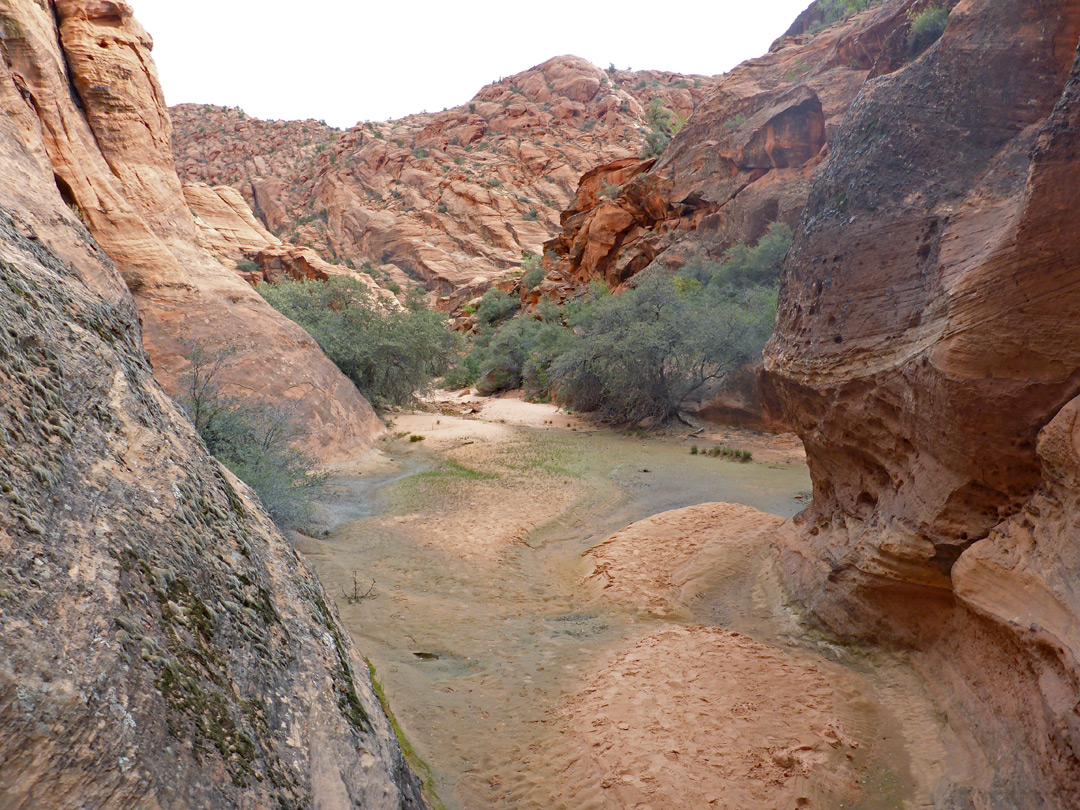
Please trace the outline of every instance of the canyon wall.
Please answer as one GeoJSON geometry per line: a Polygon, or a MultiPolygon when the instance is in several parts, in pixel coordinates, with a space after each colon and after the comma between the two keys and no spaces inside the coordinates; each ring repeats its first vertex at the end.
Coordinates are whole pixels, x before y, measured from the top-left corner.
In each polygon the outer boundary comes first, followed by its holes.
{"type": "MultiPolygon", "coordinates": [[[[60,121],[32,104],[69,105],[30,93],[47,83],[68,95],[62,63],[38,63],[39,72],[24,80],[8,58],[0,81],[0,313],[0,733],[0,804],[5,808],[155,808],[232,807],[423,808],[423,800],[368,680],[366,665],[339,624],[332,602],[244,486],[213,460],[155,379],[141,339],[138,310],[121,274],[80,218],[66,190],[101,166],[74,159],[64,166],[74,181],[55,180],[51,149],[68,140],[46,127],[60,121]]],[[[51,11],[29,2],[1,4],[5,54],[23,49],[27,38],[50,30],[51,11]]],[[[115,232],[113,242],[137,252],[149,237],[115,185],[84,185],[82,194],[98,187],[100,208],[132,226],[130,244],[115,232]]],[[[112,3],[85,4],[93,12],[125,10],[112,3]]],[[[71,21],[74,3],[60,3],[57,15],[71,21]]],[[[82,217],[105,217],[83,201],[82,217]]],[[[118,48],[114,34],[92,48],[118,48]]]]}
{"type": "Polygon", "coordinates": [[[185,342],[199,341],[212,350],[230,347],[235,352],[222,376],[231,394],[269,400],[293,410],[305,431],[305,447],[327,458],[348,458],[366,451],[383,427],[370,407],[302,329],[274,312],[247,283],[204,249],[176,172],[171,149],[171,124],[150,54],[152,43],[125,3],[108,0],[58,0],[54,3],[10,0],[0,5],[5,64],[3,110],[16,124],[19,137],[33,153],[50,188],[55,188],[119,269],[139,306],[145,341],[159,379],[173,395],[179,391],[187,364],[185,342]]]}
{"type": "Polygon", "coordinates": [[[766,368],[805,444],[814,482],[814,504],[789,527],[782,557],[785,577],[795,593],[831,630],[909,649],[951,720],[973,740],[971,793],[941,797],[941,807],[1047,808],[1080,807],[1080,424],[1080,232],[1074,224],[1080,176],[1080,4],[1074,0],[962,0],[953,5],[945,35],[914,61],[889,66],[866,82],[832,144],[831,158],[814,182],[786,265],[777,330],[766,351],[766,368]]]}
{"type": "Polygon", "coordinates": [[[200,105],[181,105],[173,109],[176,162],[186,183],[228,184],[241,192],[270,229],[287,241],[308,245],[333,258],[371,265],[381,280],[403,285],[413,280],[450,297],[441,304],[450,309],[520,269],[523,251],[538,253],[560,228],[558,213],[570,203],[581,174],[604,162],[637,155],[644,147],[649,104],[655,98],[676,117],[689,117],[716,83],[714,78],[652,71],[604,70],[574,56],[561,56],[486,86],[468,103],[436,113],[423,113],[392,121],[362,123],[342,133],[316,121],[261,121],[236,110],[200,105]]]}
{"type": "Polygon", "coordinates": [[[909,21],[907,12],[926,3],[894,0],[815,32],[794,28],[761,57],[744,62],[722,77],[658,160],[624,160],[600,166],[584,176],[572,205],[561,215],[562,232],[548,243],[547,278],[538,291],[561,298],[574,293],[582,285],[597,278],[617,287],[655,261],[674,269],[698,254],[718,261],[733,245],[755,243],[774,221],[794,225],[802,213],[812,181],[828,154],[848,110],[867,79],[886,70],[899,59],[895,43],[903,40],[909,21]]]}

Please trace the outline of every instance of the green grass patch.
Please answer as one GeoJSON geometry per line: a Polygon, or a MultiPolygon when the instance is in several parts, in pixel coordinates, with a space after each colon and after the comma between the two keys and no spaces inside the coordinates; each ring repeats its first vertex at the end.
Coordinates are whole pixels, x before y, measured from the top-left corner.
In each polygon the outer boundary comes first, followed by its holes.
{"type": "Polygon", "coordinates": [[[571,467],[574,457],[565,442],[542,439],[514,444],[506,449],[499,460],[499,464],[515,472],[546,472],[551,474],[576,478],[582,474],[571,467]]]}
{"type": "Polygon", "coordinates": [[[497,474],[478,471],[453,460],[445,459],[440,467],[419,474],[413,477],[413,481],[425,481],[449,479],[482,480],[493,480],[498,478],[497,474]]]}

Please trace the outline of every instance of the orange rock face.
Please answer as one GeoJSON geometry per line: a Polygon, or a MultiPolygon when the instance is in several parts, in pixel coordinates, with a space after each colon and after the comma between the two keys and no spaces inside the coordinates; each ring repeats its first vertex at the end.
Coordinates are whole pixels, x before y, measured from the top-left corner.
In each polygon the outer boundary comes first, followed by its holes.
{"type": "Polygon", "coordinates": [[[381,288],[369,274],[323,260],[313,249],[284,242],[269,232],[254,215],[240,194],[230,186],[209,187],[203,184],[186,184],[183,188],[186,201],[195,219],[200,243],[223,264],[237,268],[243,278],[253,284],[286,280],[312,280],[325,281],[334,276],[348,276],[362,282],[375,294],[392,298],[390,291],[381,288]],[[252,262],[256,269],[240,271],[238,265],[245,260],[252,262]]]}
{"type": "Polygon", "coordinates": [[[170,121],[150,55],[151,41],[121,1],[60,0],[48,7],[30,1],[7,4],[0,13],[9,34],[3,44],[12,84],[19,92],[5,102],[5,113],[18,119],[44,170],[117,266],[140,306],[145,341],[160,380],[175,394],[186,366],[184,340],[201,340],[212,348],[230,344],[238,349],[225,380],[235,394],[257,396],[293,406],[308,433],[307,447],[329,458],[353,456],[368,449],[381,424],[370,407],[302,330],[273,311],[244,280],[221,265],[202,245],[173,163],[170,121]]]}
{"type": "Polygon", "coordinates": [[[950,711],[983,747],[982,782],[974,806],[1049,808],[1080,806],[1080,589],[1077,397],[1080,392],[1080,235],[1073,221],[1080,179],[1080,72],[1075,61],[1080,30],[1080,3],[965,0],[954,5],[944,37],[910,64],[892,64],[866,86],[834,142],[832,157],[815,182],[788,261],[777,330],[766,352],[766,367],[804,441],[814,480],[814,502],[788,536],[785,569],[788,581],[822,620],[839,631],[910,645],[950,711]]]}
{"type": "Polygon", "coordinates": [[[585,174],[572,205],[562,215],[563,231],[544,248],[555,253],[543,291],[561,297],[592,279],[602,279],[616,287],[655,261],[677,268],[694,254],[703,253],[715,259],[736,244],[756,242],[773,222],[795,223],[803,210],[811,182],[856,95],[888,52],[885,44],[906,26],[908,3],[890,3],[810,35],[794,28],[763,57],[743,63],[724,76],[657,161],[632,164],[619,161],[585,174]]]}
{"type": "Polygon", "coordinates": [[[326,255],[382,265],[463,301],[519,268],[523,251],[537,252],[560,228],[558,213],[569,204],[581,175],[597,165],[637,155],[643,147],[645,110],[655,96],[677,116],[689,117],[716,82],[713,78],[656,72],[604,71],[581,59],[564,55],[484,88],[468,104],[439,113],[414,115],[397,121],[364,124],[342,133],[317,122],[258,121],[236,110],[184,104],[174,109],[176,162],[185,181],[232,185],[241,191],[272,230],[288,240],[310,245],[326,255]]]}

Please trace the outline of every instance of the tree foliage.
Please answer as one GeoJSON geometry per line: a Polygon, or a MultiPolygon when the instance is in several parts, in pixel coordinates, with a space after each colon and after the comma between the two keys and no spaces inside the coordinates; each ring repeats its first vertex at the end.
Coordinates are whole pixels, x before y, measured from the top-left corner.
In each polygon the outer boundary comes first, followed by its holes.
{"type": "Polygon", "coordinates": [[[185,345],[189,368],[182,380],[183,387],[179,402],[212,454],[255,491],[270,516],[281,529],[301,528],[312,520],[310,498],[325,483],[325,477],[315,472],[316,460],[292,447],[292,443],[303,434],[289,409],[262,402],[243,401],[224,394],[219,381],[220,373],[228,364],[233,354],[232,349],[211,350],[201,341],[188,341],[185,345]]]}
{"type": "Polygon", "coordinates": [[[446,372],[458,359],[459,338],[449,330],[445,315],[426,308],[418,296],[411,297],[404,310],[387,300],[378,298],[359,282],[347,277],[335,277],[326,282],[298,281],[259,286],[260,293],[276,309],[305,328],[331,360],[347,375],[370,402],[377,407],[410,404],[416,392],[425,388],[433,378],[446,372]]]}
{"type": "Polygon", "coordinates": [[[909,52],[913,55],[917,55],[926,49],[941,37],[947,25],[949,14],[948,8],[944,6],[930,6],[920,12],[909,14],[910,24],[907,41],[909,52]]]}
{"type": "Polygon", "coordinates": [[[655,267],[639,275],[635,286],[616,295],[597,284],[583,297],[559,307],[547,300],[534,312],[500,324],[480,324],[473,348],[453,376],[455,386],[478,380],[480,389],[490,392],[521,387],[532,398],[552,397],[580,411],[596,412],[616,422],[663,421],[674,417],[687,401],[709,384],[722,382],[729,373],[758,357],[775,321],[777,281],[792,235],[789,227],[775,224],[756,246],[734,248],[720,264],[699,257],[674,274],[655,267]]]}

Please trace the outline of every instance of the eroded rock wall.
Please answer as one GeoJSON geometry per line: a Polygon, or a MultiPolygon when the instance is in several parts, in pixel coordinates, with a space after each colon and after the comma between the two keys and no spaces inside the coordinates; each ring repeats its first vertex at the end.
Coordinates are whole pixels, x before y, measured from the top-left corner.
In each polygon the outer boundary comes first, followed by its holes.
{"type": "Polygon", "coordinates": [[[698,253],[717,260],[734,245],[756,242],[774,221],[795,225],[806,202],[812,180],[827,155],[849,108],[869,76],[892,69],[896,40],[903,42],[910,9],[927,5],[925,0],[891,0],[812,34],[794,28],[762,57],[744,62],[722,77],[658,160],[613,162],[584,175],[573,203],[562,215],[563,232],[544,246],[555,255],[546,263],[549,273],[541,291],[564,298],[589,281],[600,279],[618,287],[654,261],[674,269],[698,253]]]}
{"type": "Polygon", "coordinates": [[[230,346],[236,350],[223,378],[233,394],[268,399],[294,410],[306,431],[306,447],[326,458],[346,458],[366,451],[382,426],[370,407],[302,329],[274,312],[247,283],[203,249],[177,175],[171,153],[171,124],[150,54],[152,40],[133,18],[129,5],[111,0],[58,0],[54,3],[10,0],[0,5],[4,61],[1,101],[20,138],[39,162],[42,181],[58,191],[117,266],[140,307],[145,343],[159,378],[174,395],[187,365],[185,341],[201,341],[211,348],[230,346]]]}
{"type": "Polygon", "coordinates": [[[954,5],[943,37],[916,60],[865,83],[834,143],[830,160],[814,184],[787,263],[777,330],[766,352],[766,366],[806,447],[814,482],[814,504],[795,522],[785,541],[784,573],[797,595],[833,630],[910,647],[955,724],[968,729],[976,751],[974,793],[941,800],[943,806],[1054,808],[1080,806],[1080,669],[1077,665],[1080,620],[1076,405],[1080,382],[1080,233],[1073,225],[1080,168],[1077,44],[1080,37],[1080,3],[965,0],[954,5]]]}
{"type": "Polygon", "coordinates": [[[232,185],[242,192],[270,229],[287,241],[313,246],[326,255],[374,265],[399,284],[418,279],[433,290],[452,295],[442,306],[456,307],[519,269],[523,251],[537,252],[560,229],[558,213],[569,204],[581,174],[600,164],[638,154],[644,145],[648,107],[655,97],[674,115],[688,118],[715,84],[715,78],[657,71],[603,70],[576,56],[560,56],[486,86],[467,104],[436,113],[420,113],[395,121],[362,123],[342,133],[316,121],[261,121],[237,111],[202,105],[181,105],[174,109],[176,158],[185,181],[232,185]]]}
{"type": "MultiPolygon", "coordinates": [[[[0,242],[0,805],[11,810],[121,808],[422,808],[423,802],[368,680],[367,670],[321,586],[270,522],[245,486],[214,461],[157,382],[142,344],[138,310],[116,266],[85,227],[53,178],[53,165],[38,128],[51,117],[30,113],[9,71],[0,85],[0,242]]],[[[11,4],[1,6],[7,37],[17,36],[11,4]]]]}

